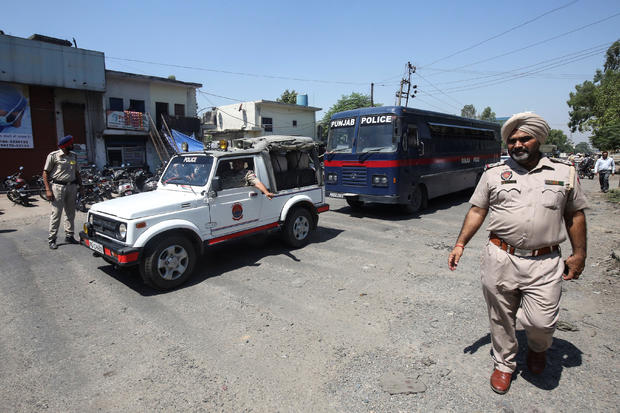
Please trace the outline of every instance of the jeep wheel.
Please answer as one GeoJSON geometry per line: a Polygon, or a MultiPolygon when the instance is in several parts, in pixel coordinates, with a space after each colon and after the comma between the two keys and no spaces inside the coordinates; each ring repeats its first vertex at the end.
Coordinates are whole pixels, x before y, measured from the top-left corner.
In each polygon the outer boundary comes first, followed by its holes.
{"type": "Polygon", "coordinates": [[[191,276],[197,259],[195,249],[189,240],[184,237],[178,236],[162,237],[145,251],[145,257],[141,265],[142,275],[145,282],[155,288],[165,290],[174,288],[182,284],[191,276]]]}
{"type": "Polygon", "coordinates": [[[312,227],[312,217],[306,208],[294,208],[287,216],[283,230],[283,238],[286,243],[295,248],[300,248],[308,243],[312,227]]]}

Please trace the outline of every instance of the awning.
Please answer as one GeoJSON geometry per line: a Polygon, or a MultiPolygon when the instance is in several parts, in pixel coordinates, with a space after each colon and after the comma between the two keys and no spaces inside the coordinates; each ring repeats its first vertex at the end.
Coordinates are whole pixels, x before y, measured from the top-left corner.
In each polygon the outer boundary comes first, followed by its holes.
{"type": "Polygon", "coordinates": [[[172,128],[171,132],[173,136],[172,135],[172,139],[167,133],[165,135],[170,145],[178,153],[183,152],[182,145],[183,143],[187,143],[188,147],[188,151],[200,151],[204,150],[204,146],[202,142],[195,139],[194,138],[184,134],[172,128]]]}

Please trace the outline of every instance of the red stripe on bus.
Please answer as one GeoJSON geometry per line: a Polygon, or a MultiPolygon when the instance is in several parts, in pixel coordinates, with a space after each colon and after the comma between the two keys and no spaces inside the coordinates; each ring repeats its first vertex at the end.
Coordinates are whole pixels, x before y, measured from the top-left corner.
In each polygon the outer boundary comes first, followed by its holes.
{"type": "Polygon", "coordinates": [[[358,166],[373,168],[382,168],[397,167],[443,163],[460,161],[463,159],[470,159],[477,158],[481,159],[492,158],[499,158],[499,154],[485,154],[483,155],[459,156],[427,158],[407,159],[385,160],[368,160],[363,162],[355,161],[339,160],[325,161],[324,166],[329,167],[358,166]]]}
{"type": "Polygon", "coordinates": [[[211,245],[224,241],[239,237],[245,235],[264,230],[276,227],[279,225],[277,221],[273,223],[254,228],[230,234],[209,240],[208,244],[211,245]]]}

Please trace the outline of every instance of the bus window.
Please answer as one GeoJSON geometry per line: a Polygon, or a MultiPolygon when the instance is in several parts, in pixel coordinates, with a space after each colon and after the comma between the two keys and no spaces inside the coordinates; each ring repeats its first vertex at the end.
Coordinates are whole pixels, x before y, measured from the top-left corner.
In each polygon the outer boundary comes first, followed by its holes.
{"type": "Polygon", "coordinates": [[[360,125],[356,147],[356,153],[369,152],[392,152],[396,151],[398,139],[395,123],[397,116],[389,115],[369,115],[360,118],[360,125]]]}
{"type": "Polygon", "coordinates": [[[408,147],[413,148],[417,147],[419,145],[418,134],[418,129],[416,125],[408,125],[407,132],[406,142],[406,146],[403,148],[405,149],[408,147]]]}

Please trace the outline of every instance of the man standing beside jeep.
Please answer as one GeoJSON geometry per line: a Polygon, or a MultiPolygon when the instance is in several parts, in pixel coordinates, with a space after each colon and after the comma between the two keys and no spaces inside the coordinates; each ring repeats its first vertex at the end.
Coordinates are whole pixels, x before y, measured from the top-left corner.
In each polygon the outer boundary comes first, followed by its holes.
{"type": "Polygon", "coordinates": [[[82,187],[79,172],[79,167],[77,161],[77,156],[73,151],[73,137],[69,134],[60,140],[58,144],[59,149],[48,154],[42,175],[46,191],[46,195],[52,206],[52,211],[50,219],[48,240],[50,249],[57,249],[56,239],[63,210],[65,210],[65,221],[64,226],[66,243],[75,244],[80,244],[74,237],[75,206],[78,187],[82,187]]]}

